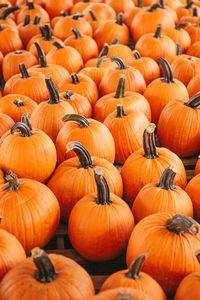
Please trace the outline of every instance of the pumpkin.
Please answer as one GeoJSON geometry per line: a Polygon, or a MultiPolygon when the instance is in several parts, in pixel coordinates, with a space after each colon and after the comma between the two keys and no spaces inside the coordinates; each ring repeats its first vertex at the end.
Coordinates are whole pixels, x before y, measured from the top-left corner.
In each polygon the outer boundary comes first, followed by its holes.
{"type": "Polygon", "coordinates": [[[16,24],[14,20],[10,18],[7,18],[9,15],[20,8],[19,6],[13,6],[9,7],[3,11],[0,15],[0,24],[6,24],[16,27],[16,24]]]}
{"type": "Polygon", "coordinates": [[[142,143],[143,133],[146,127],[148,126],[149,122],[146,116],[140,112],[124,110],[124,106],[121,104],[117,104],[117,109],[109,114],[105,119],[104,123],[110,131],[114,139],[116,152],[115,157],[115,161],[121,164],[123,164],[129,156],[131,154],[137,150],[142,147],[142,143]]]}
{"type": "Polygon", "coordinates": [[[60,15],[60,11],[65,10],[65,11],[69,11],[72,8],[73,4],[73,0],[58,0],[55,4],[55,0],[46,0],[45,7],[46,10],[51,18],[55,17],[60,15]]]}
{"type": "Polygon", "coordinates": [[[65,11],[60,11],[60,15],[53,18],[52,18],[50,23],[52,28],[54,28],[56,23],[61,19],[63,19],[61,18],[70,15],[65,11]]]}
{"type": "Polygon", "coordinates": [[[98,47],[94,39],[87,35],[81,35],[81,34],[78,29],[74,28],[72,28],[72,32],[74,33],[74,36],[69,36],[64,42],[65,46],[70,46],[75,49],[79,52],[82,58],[84,63],[91,58],[96,57],[98,57],[98,47]]]}
{"type": "Polygon", "coordinates": [[[39,64],[37,65],[32,66],[28,71],[36,71],[41,73],[45,75],[50,74],[55,85],[57,86],[59,82],[63,80],[63,78],[67,77],[69,76],[69,72],[63,67],[59,65],[51,64],[47,64],[46,57],[44,52],[39,42],[35,41],[37,42],[34,43],[37,49],[38,56],[38,60],[39,64]]]}
{"type": "MultiPolygon", "coordinates": [[[[167,55],[165,59],[167,60],[169,64],[172,64],[175,59],[181,56],[186,57],[188,57],[188,55],[184,54],[182,54],[181,46],[177,43],[176,44],[176,55],[167,55]]],[[[161,73],[164,75],[162,71],[161,69],[161,73]]]]}
{"type": "Polygon", "coordinates": [[[176,53],[176,46],[173,40],[168,37],[169,36],[163,35],[161,34],[162,28],[160,24],[158,24],[157,27],[155,34],[149,33],[145,34],[140,38],[138,40],[135,46],[135,48],[141,55],[142,56],[150,57],[155,60],[159,57],[163,57],[164,58],[169,55],[175,55],[176,53]]]}
{"type": "Polygon", "coordinates": [[[81,143],[77,142],[69,142],[66,146],[67,151],[71,151],[75,152],[77,157],[74,157],[64,161],[58,167],[48,183],[48,186],[53,192],[56,196],[59,202],[61,210],[61,216],[62,220],[67,221],[70,215],[72,209],[77,202],[83,197],[89,193],[96,192],[96,186],[93,171],[95,167],[101,167],[103,171],[111,192],[112,192],[120,197],[122,197],[123,188],[122,184],[122,180],[120,174],[116,168],[108,161],[104,159],[96,157],[95,156],[91,157],[88,151],[81,143]],[[77,182],[78,186],[73,183],[77,182]]]}
{"type": "MultiPolygon", "coordinates": [[[[184,16],[189,16],[187,15],[192,16],[193,14],[193,1],[189,1],[191,0],[187,1],[186,5],[183,5],[176,8],[176,10],[175,10],[178,17],[178,20],[182,20],[180,19],[184,16]]],[[[196,6],[196,7],[199,14],[200,10],[199,7],[196,6]]]]}
{"type": "Polygon", "coordinates": [[[73,260],[62,255],[52,254],[47,255],[43,249],[35,248],[31,250],[32,257],[27,258],[23,263],[19,264],[8,273],[2,282],[0,290],[1,299],[14,300],[20,299],[25,300],[30,299],[30,295],[27,295],[31,292],[32,300],[37,300],[39,295],[40,300],[44,300],[46,299],[51,300],[55,299],[55,294],[57,294],[60,299],[64,298],[81,300],[84,299],[88,299],[95,293],[92,281],[88,273],[73,260]]]}
{"type": "Polygon", "coordinates": [[[42,131],[38,129],[31,129],[31,125],[28,125],[21,122],[17,122],[11,129],[10,134],[7,134],[3,140],[0,149],[0,165],[3,170],[7,171],[11,168],[19,177],[23,177],[37,180],[41,182],[46,182],[54,170],[56,165],[56,159],[57,159],[55,146],[50,138],[42,131]]]}
{"type": "Polygon", "coordinates": [[[4,95],[13,94],[21,94],[29,97],[35,101],[35,102],[39,103],[48,99],[48,91],[46,87],[44,75],[39,72],[34,71],[30,71],[28,72],[24,63],[20,63],[19,66],[20,74],[16,74],[11,77],[6,83],[4,87],[4,95]]]}
{"type": "Polygon", "coordinates": [[[140,93],[142,94],[146,88],[146,84],[142,75],[138,70],[132,67],[127,66],[124,62],[123,60],[118,57],[111,57],[110,59],[118,64],[118,68],[113,68],[109,70],[102,79],[99,89],[100,89],[101,96],[111,93],[115,91],[117,87],[120,75],[121,74],[127,75],[126,76],[126,81],[125,86],[126,90],[140,93]]]}
{"type": "Polygon", "coordinates": [[[0,51],[1,51],[3,55],[5,55],[10,52],[23,49],[23,45],[18,33],[17,29],[15,27],[4,24],[0,24],[0,37],[1,41],[0,46],[0,51]]]}
{"type": "Polygon", "coordinates": [[[135,289],[129,288],[125,288],[119,287],[121,288],[117,288],[105,291],[94,296],[89,299],[92,300],[132,300],[153,300],[153,298],[152,298],[145,293],[142,292],[135,289]]]}
{"type": "Polygon", "coordinates": [[[34,22],[30,22],[30,15],[26,15],[24,19],[24,22],[18,25],[19,35],[25,47],[27,47],[26,46],[31,38],[36,35],[40,34],[40,30],[39,26],[40,20],[40,16],[38,15],[36,15],[33,21],[34,22]]]}
{"type": "Polygon", "coordinates": [[[138,13],[144,8],[145,10],[143,0],[137,0],[137,6],[132,7],[134,8],[129,9],[124,12],[124,22],[127,26],[129,29],[130,31],[131,27],[131,24],[134,18],[137,14],[138,13]]]}
{"type": "Polygon", "coordinates": [[[98,91],[97,87],[95,83],[91,78],[86,75],[73,73],[65,79],[62,80],[58,85],[58,91],[60,92],[64,92],[68,90],[72,90],[74,92],[86,97],[92,105],[94,105],[98,99],[98,91]]]}
{"type": "Polygon", "coordinates": [[[143,292],[151,297],[156,300],[166,300],[166,297],[160,285],[150,276],[146,273],[140,271],[145,260],[148,256],[147,254],[141,254],[136,257],[130,265],[129,269],[117,271],[111,275],[106,279],[101,287],[100,292],[121,287],[130,288],[132,288],[143,292]]]}
{"type": "Polygon", "coordinates": [[[58,134],[56,141],[56,146],[58,158],[58,164],[67,159],[76,155],[70,152],[66,154],[66,143],[73,141],[77,141],[81,143],[86,147],[89,152],[91,156],[95,156],[97,157],[106,159],[112,163],[114,162],[115,154],[115,147],[114,140],[109,130],[105,125],[100,122],[93,119],[87,119],[81,115],[73,114],[68,114],[63,117],[62,120],[67,123],[62,127],[58,134]]]}
{"type": "Polygon", "coordinates": [[[173,8],[171,9],[175,9],[181,6],[182,6],[182,2],[179,0],[166,0],[165,2],[167,6],[173,8]]]}
{"type": "Polygon", "coordinates": [[[61,99],[69,103],[73,108],[76,114],[82,115],[83,116],[87,118],[91,118],[92,116],[92,107],[90,103],[87,98],[70,90],[67,91],[59,94],[60,99],[61,99]]]}
{"type": "Polygon", "coordinates": [[[5,82],[6,81],[11,77],[16,74],[20,73],[19,67],[19,63],[24,63],[26,66],[28,68],[36,64],[37,64],[37,60],[35,56],[30,52],[25,50],[16,50],[18,51],[11,52],[4,56],[2,63],[2,71],[5,82]]]}
{"type": "Polygon", "coordinates": [[[144,96],[148,101],[150,103],[152,116],[152,121],[157,124],[158,122],[159,117],[164,107],[171,101],[175,99],[181,99],[179,100],[183,102],[189,100],[189,97],[187,89],[182,82],[176,79],[174,79],[172,70],[170,65],[165,59],[160,57],[157,60],[160,64],[163,70],[164,75],[165,76],[160,78],[156,79],[149,84],[144,92],[144,96]]]}
{"type": "Polygon", "coordinates": [[[5,96],[0,99],[0,112],[9,116],[15,121],[13,122],[20,122],[22,115],[26,113],[29,113],[29,116],[37,106],[37,103],[30,98],[26,96],[19,94],[10,94],[6,96],[5,96]]]}
{"type": "Polygon", "coordinates": [[[199,232],[200,228],[199,224],[193,219],[185,215],[166,213],[163,212],[150,215],[145,218],[138,223],[133,230],[128,245],[126,258],[128,267],[134,258],[141,253],[147,252],[148,256],[143,265],[143,271],[154,278],[161,286],[164,290],[168,298],[172,299],[177,288],[181,280],[187,275],[192,272],[199,270],[199,265],[194,254],[197,249],[199,249],[200,241],[200,236],[199,232]]]}
{"type": "Polygon", "coordinates": [[[40,21],[42,24],[49,23],[50,19],[48,14],[46,10],[45,10],[39,5],[32,2],[34,1],[30,0],[27,0],[26,5],[22,6],[19,11],[17,15],[16,21],[18,25],[19,24],[23,22],[26,15],[29,14],[30,16],[30,21],[33,21],[36,15],[40,14],[40,21]]]}
{"type": "Polygon", "coordinates": [[[185,191],[187,192],[191,199],[193,204],[194,210],[194,219],[198,222],[200,222],[199,203],[198,192],[199,194],[199,187],[200,177],[199,173],[196,172],[197,175],[191,179],[191,180],[187,185],[185,191]]]}
{"type": "Polygon", "coordinates": [[[99,49],[102,49],[104,45],[104,43],[106,43],[110,44],[114,38],[118,38],[119,39],[121,44],[127,45],[129,41],[129,32],[128,28],[123,22],[123,13],[119,13],[117,16],[117,20],[109,20],[98,27],[94,33],[94,40],[95,40],[97,44],[99,49]],[[106,31],[106,35],[105,33],[106,31]]]}
{"type": "Polygon", "coordinates": [[[174,184],[174,178],[176,175],[177,171],[174,166],[169,166],[171,167],[166,168],[162,174],[158,183],[150,183],[144,186],[139,192],[136,197],[132,207],[132,211],[136,222],[137,223],[145,217],[154,213],[165,212],[176,214],[184,214],[193,217],[193,205],[191,200],[187,193],[180,187],[174,184]]]}
{"type": "Polygon", "coordinates": [[[196,24],[189,24],[184,28],[188,33],[190,36],[191,40],[191,44],[192,44],[200,40],[200,23],[198,22],[194,23],[196,24]]]}
{"type": "Polygon", "coordinates": [[[105,3],[92,3],[84,9],[82,13],[84,14],[84,18],[90,22],[92,21],[92,17],[90,13],[90,10],[92,10],[95,14],[97,18],[97,19],[110,20],[110,19],[115,20],[116,18],[116,13],[112,7],[105,3]]]}
{"type": "Polygon", "coordinates": [[[200,139],[200,126],[197,125],[200,124],[200,113],[198,107],[200,103],[200,92],[191,98],[186,103],[179,99],[169,102],[161,112],[158,124],[158,134],[161,144],[169,149],[181,157],[185,157],[194,155],[198,153],[200,149],[199,145],[200,139]],[[174,117],[176,121],[174,125],[174,117]],[[193,130],[190,129],[193,128],[193,130]]]}
{"type": "Polygon", "coordinates": [[[122,254],[126,248],[129,238],[134,226],[134,220],[130,209],[124,201],[116,195],[110,192],[107,181],[103,175],[103,172],[101,168],[95,168],[94,174],[97,187],[97,192],[89,193],[77,202],[73,208],[69,217],[68,230],[70,240],[73,246],[78,253],[88,260],[95,261],[105,261],[116,258],[122,254]]]}
{"type": "Polygon", "coordinates": [[[4,113],[0,112],[0,137],[8,130],[14,125],[14,122],[12,118],[8,115],[4,113]]]}
{"type": "Polygon", "coordinates": [[[199,86],[200,78],[199,74],[195,76],[189,81],[189,82],[187,86],[187,89],[190,97],[191,97],[198,93],[200,90],[199,86]]]}
{"type": "MultiPolygon", "coordinates": [[[[118,39],[114,39],[110,45],[108,47],[108,51],[107,56],[108,58],[113,56],[121,58],[125,63],[130,59],[133,59],[134,57],[132,50],[126,45],[121,44],[119,40],[118,39]]],[[[104,44],[104,48],[105,46],[107,44],[104,44]]]]}
{"type": "Polygon", "coordinates": [[[196,41],[198,42],[195,42],[188,48],[187,53],[188,55],[198,57],[199,59],[200,55],[200,41],[196,41]]]}
{"type": "Polygon", "coordinates": [[[174,182],[176,186],[177,184],[184,189],[187,182],[185,169],[183,164],[181,160],[176,154],[165,148],[161,147],[156,147],[155,142],[155,138],[154,133],[156,125],[152,123],[144,130],[143,141],[143,147],[129,156],[125,162],[122,168],[121,173],[123,181],[124,193],[125,198],[131,205],[134,201],[136,196],[143,186],[149,183],[154,182],[158,182],[163,171],[170,165],[174,165],[177,170],[177,175],[174,182]]]}
{"type": "Polygon", "coordinates": [[[77,50],[69,46],[64,46],[61,44],[57,42],[54,42],[53,45],[57,48],[55,48],[48,52],[47,56],[46,54],[46,59],[48,64],[54,64],[59,65],[67,69],[70,74],[78,72],[83,66],[83,61],[81,56],[77,50]]]}
{"type": "Polygon", "coordinates": [[[95,13],[91,8],[89,11],[89,12],[91,16],[91,20],[89,20],[90,24],[92,28],[93,32],[94,33],[100,25],[104,24],[107,20],[105,19],[98,19],[95,13]]]}
{"type": "Polygon", "coordinates": [[[198,157],[195,168],[195,175],[198,175],[200,172],[200,155],[198,155],[198,157]]]}
{"type": "Polygon", "coordinates": [[[72,15],[76,13],[82,13],[85,8],[91,3],[90,0],[84,0],[79,2],[78,2],[73,5],[70,11],[71,16],[72,15]]]}
{"type": "Polygon", "coordinates": [[[34,246],[38,245],[41,247],[45,246],[50,239],[52,238],[59,223],[60,215],[60,210],[58,202],[55,196],[51,190],[43,184],[37,181],[31,179],[23,178],[18,179],[15,173],[8,171],[5,177],[7,181],[4,185],[0,185],[0,195],[1,199],[0,208],[0,213],[2,217],[2,220],[0,224],[0,228],[6,230],[17,238],[21,243],[27,253],[29,253],[34,246]],[[23,228],[23,230],[19,230],[19,228],[23,228]]]}
{"type": "Polygon", "coordinates": [[[146,85],[147,85],[155,79],[159,77],[160,77],[160,70],[158,65],[152,58],[148,57],[141,57],[140,53],[136,50],[133,51],[134,57],[126,60],[127,65],[137,69],[138,70],[139,70],[142,75],[143,76],[146,83],[146,85]]]}
{"type": "Polygon", "coordinates": [[[133,8],[134,6],[134,4],[132,0],[120,0],[116,2],[115,0],[106,0],[105,3],[111,6],[115,11],[117,13],[123,12],[123,13],[128,10],[133,8]]]}
{"type": "Polygon", "coordinates": [[[180,22],[188,22],[190,24],[196,24],[194,23],[198,22],[198,17],[199,19],[198,15],[199,11],[198,12],[197,7],[193,7],[192,11],[192,15],[186,15],[181,17],[180,22]]]}
{"type": "Polygon", "coordinates": [[[117,88],[115,92],[106,95],[100,98],[96,103],[94,107],[94,119],[95,119],[101,122],[104,122],[105,118],[116,109],[117,104],[121,104],[125,107],[124,108],[129,110],[130,111],[137,111],[142,113],[146,116],[149,121],[151,120],[151,111],[150,106],[147,100],[141,94],[134,92],[130,91],[126,91],[125,88],[126,76],[123,74],[121,74],[119,79],[117,88]]]}

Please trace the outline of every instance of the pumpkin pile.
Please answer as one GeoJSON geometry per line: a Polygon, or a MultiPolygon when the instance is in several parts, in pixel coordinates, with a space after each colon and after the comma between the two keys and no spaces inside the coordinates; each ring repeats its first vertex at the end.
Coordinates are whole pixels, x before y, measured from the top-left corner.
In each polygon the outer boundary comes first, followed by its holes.
{"type": "Polygon", "coordinates": [[[200,155],[200,0],[14,0],[0,0],[0,229],[0,300],[55,300],[59,299],[82,300],[98,299],[129,300],[200,300],[199,284],[200,275],[200,156],[197,161],[194,178],[188,183],[183,158],[200,155]],[[94,283],[89,273],[74,260],[63,255],[49,254],[43,250],[54,236],[60,223],[68,229],[68,235],[71,245],[83,259],[100,264],[122,256],[126,257],[127,270],[118,265],[118,271],[108,276],[96,295],[94,283]]]}

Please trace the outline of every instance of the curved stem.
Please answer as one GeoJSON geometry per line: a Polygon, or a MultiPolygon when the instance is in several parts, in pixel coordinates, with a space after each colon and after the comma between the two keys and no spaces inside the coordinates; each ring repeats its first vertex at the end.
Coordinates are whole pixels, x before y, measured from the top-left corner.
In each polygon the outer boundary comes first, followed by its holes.
{"type": "Polygon", "coordinates": [[[82,38],[82,36],[80,32],[79,33],[78,29],[74,28],[72,28],[72,32],[74,33],[76,39],[82,38]]]}
{"type": "Polygon", "coordinates": [[[115,56],[111,56],[110,59],[112,61],[117,63],[119,67],[119,70],[126,69],[128,68],[124,62],[121,58],[115,56]]]}
{"type": "Polygon", "coordinates": [[[120,40],[118,38],[114,38],[111,43],[111,45],[115,45],[120,44],[120,40]]]}
{"type": "Polygon", "coordinates": [[[184,22],[177,24],[175,27],[175,29],[179,30],[184,27],[190,24],[189,22],[184,22]]]}
{"type": "Polygon", "coordinates": [[[117,16],[117,18],[116,23],[120,25],[123,25],[123,17],[124,17],[123,13],[119,13],[117,16]]]}
{"type": "Polygon", "coordinates": [[[121,104],[117,104],[117,112],[116,117],[118,118],[122,118],[126,116],[127,116],[127,115],[124,110],[124,106],[121,104]]]}
{"type": "Polygon", "coordinates": [[[101,51],[99,55],[99,57],[106,56],[107,57],[109,49],[109,45],[106,43],[105,42],[104,46],[101,51]]]}
{"type": "Polygon", "coordinates": [[[98,19],[95,13],[91,8],[89,11],[89,12],[91,16],[93,21],[98,21],[98,19]]]}
{"type": "Polygon", "coordinates": [[[193,8],[193,12],[192,16],[194,17],[198,17],[198,14],[197,7],[195,7],[193,8]]]}
{"type": "Polygon", "coordinates": [[[52,33],[51,29],[50,24],[44,24],[46,25],[41,25],[40,28],[41,33],[44,40],[49,41],[53,40],[52,39],[52,33]]]}
{"type": "Polygon", "coordinates": [[[183,8],[190,9],[191,9],[191,8],[193,4],[193,0],[192,1],[188,1],[187,5],[183,8]]]}
{"type": "Polygon", "coordinates": [[[0,18],[1,20],[5,20],[7,16],[20,8],[19,6],[14,6],[10,7],[5,10],[1,13],[0,18]]]}
{"type": "Polygon", "coordinates": [[[74,74],[71,74],[72,82],[74,84],[78,84],[79,82],[79,81],[78,77],[76,73],[72,73],[74,74]]]}
{"type": "Polygon", "coordinates": [[[183,104],[185,104],[185,105],[190,107],[194,109],[198,107],[200,104],[200,93],[198,93],[196,94],[190,98],[188,102],[183,104]]]}
{"type": "Polygon", "coordinates": [[[130,266],[128,272],[124,275],[128,278],[135,279],[139,279],[141,277],[140,272],[144,262],[148,255],[146,254],[142,254],[138,256],[133,260],[133,261],[130,266]]]}
{"type": "Polygon", "coordinates": [[[165,9],[165,1],[164,0],[160,0],[160,2],[159,0],[160,8],[165,9]]]}
{"type": "Polygon", "coordinates": [[[8,4],[4,3],[3,3],[1,4],[0,5],[0,9],[3,8],[8,7],[8,4]]]}
{"type": "Polygon", "coordinates": [[[120,76],[116,92],[114,98],[124,98],[125,96],[125,88],[126,76],[124,74],[120,74],[120,76]]]}
{"type": "Polygon", "coordinates": [[[136,49],[135,51],[134,49],[133,54],[136,60],[141,58],[140,54],[136,49]]]}
{"type": "Polygon", "coordinates": [[[84,16],[84,14],[80,13],[76,12],[78,13],[76,13],[70,17],[72,17],[72,19],[77,20],[79,20],[77,19],[84,16]]]}
{"type": "Polygon", "coordinates": [[[160,8],[160,4],[158,3],[154,3],[156,4],[151,5],[149,9],[146,11],[150,12],[154,12],[157,8],[160,8]]]}
{"type": "Polygon", "coordinates": [[[34,44],[35,44],[37,51],[38,55],[39,67],[44,68],[42,67],[47,67],[46,57],[44,52],[41,46],[37,40],[34,44]]]}
{"type": "Polygon", "coordinates": [[[154,123],[150,123],[146,129],[145,130],[143,134],[143,140],[144,156],[149,159],[153,159],[159,156],[157,152],[155,140],[155,135],[154,133],[156,126],[154,123]]]}
{"type": "Polygon", "coordinates": [[[35,8],[34,5],[33,0],[27,0],[26,6],[27,5],[29,10],[31,10],[35,8]]]}
{"type": "Polygon", "coordinates": [[[104,60],[105,61],[106,60],[106,56],[102,56],[97,59],[96,67],[99,68],[100,68],[104,60]]]}
{"type": "Polygon", "coordinates": [[[65,48],[58,42],[54,42],[53,45],[58,49],[65,48]]]}
{"type": "Polygon", "coordinates": [[[32,135],[32,133],[28,126],[25,124],[21,122],[18,122],[14,124],[11,129],[11,134],[15,134],[14,133],[16,129],[21,132],[21,136],[24,137],[28,137],[32,135]]]}
{"type": "Polygon", "coordinates": [[[177,56],[182,55],[182,52],[180,44],[176,43],[176,54],[177,56]]]}
{"type": "Polygon", "coordinates": [[[68,90],[64,96],[65,99],[71,99],[71,98],[74,94],[74,92],[70,90],[68,90]]]}
{"type": "Polygon", "coordinates": [[[157,184],[156,185],[156,186],[166,190],[173,190],[174,188],[174,177],[176,176],[177,170],[174,166],[169,166],[171,167],[166,168],[162,174],[160,178],[160,182],[157,184]]]}
{"type": "Polygon", "coordinates": [[[55,85],[52,79],[50,74],[46,74],[45,77],[45,81],[47,88],[49,92],[50,98],[48,102],[50,104],[56,104],[60,103],[59,94],[55,85]]]}
{"type": "Polygon", "coordinates": [[[23,26],[25,26],[29,24],[30,24],[30,16],[31,15],[27,14],[24,19],[24,23],[23,26]]]}
{"type": "Polygon", "coordinates": [[[29,113],[24,113],[21,117],[21,122],[28,126],[29,130],[32,130],[32,126],[29,118],[29,113]]]}
{"type": "Polygon", "coordinates": [[[17,176],[13,171],[9,170],[10,171],[7,171],[5,178],[8,183],[10,183],[7,185],[9,186],[4,189],[8,191],[8,192],[13,191],[18,191],[19,187],[22,184],[19,181],[17,176]]]}
{"type": "Polygon", "coordinates": [[[40,16],[39,14],[36,14],[33,22],[34,25],[38,25],[40,22],[41,17],[40,16]]]}
{"type": "Polygon", "coordinates": [[[17,107],[24,106],[24,101],[19,98],[17,98],[17,99],[13,101],[13,102],[17,107]]]}
{"type": "Polygon", "coordinates": [[[19,65],[19,69],[22,75],[22,78],[27,78],[31,76],[29,75],[25,65],[24,63],[20,63],[19,65]]]}
{"type": "Polygon", "coordinates": [[[137,0],[137,7],[142,8],[143,8],[144,5],[143,0],[137,0]]]}
{"type": "Polygon", "coordinates": [[[75,141],[76,142],[69,142],[66,146],[66,148],[67,152],[72,151],[74,151],[76,154],[79,160],[80,164],[79,168],[83,168],[85,169],[92,168],[94,167],[94,163],[93,165],[91,157],[87,149],[80,143],[75,141]]]}
{"type": "Polygon", "coordinates": [[[107,181],[103,175],[103,170],[100,168],[95,168],[94,171],[95,180],[97,187],[97,198],[95,202],[98,204],[103,205],[109,204],[113,201],[110,200],[110,192],[109,187],[107,181]]]}
{"type": "Polygon", "coordinates": [[[40,282],[43,283],[47,283],[53,281],[58,273],[59,272],[56,272],[52,263],[45,251],[37,247],[37,248],[32,249],[31,253],[33,260],[34,263],[36,267],[36,272],[35,279],[40,282]]]}
{"type": "Polygon", "coordinates": [[[163,81],[167,83],[173,83],[174,81],[173,76],[173,72],[171,67],[167,60],[163,59],[165,58],[160,57],[155,60],[158,61],[160,63],[164,73],[164,77],[163,81]]]}
{"type": "Polygon", "coordinates": [[[63,115],[62,121],[65,122],[70,121],[74,121],[78,123],[80,128],[86,128],[90,126],[90,122],[84,117],[80,115],[76,114],[68,114],[64,116],[63,115]]]}
{"type": "Polygon", "coordinates": [[[179,234],[188,233],[192,235],[194,235],[198,234],[200,230],[200,226],[195,220],[188,216],[181,214],[176,214],[175,216],[170,219],[168,219],[168,223],[166,227],[168,230],[176,234],[179,234]]]}
{"type": "Polygon", "coordinates": [[[156,31],[154,35],[154,37],[158,39],[161,38],[162,28],[161,24],[158,24],[156,30],[156,31]]]}

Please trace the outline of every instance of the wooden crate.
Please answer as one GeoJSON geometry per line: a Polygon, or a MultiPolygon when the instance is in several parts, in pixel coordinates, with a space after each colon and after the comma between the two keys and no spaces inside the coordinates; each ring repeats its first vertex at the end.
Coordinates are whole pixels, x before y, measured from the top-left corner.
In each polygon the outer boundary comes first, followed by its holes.
{"type": "MultiPolygon", "coordinates": [[[[63,224],[60,224],[57,230],[55,235],[45,248],[48,253],[54,253],[63,255],[70,258],[74,260],[86,269],[91,276],[94,283],[95,288],[96,292],[99,290],[102,284],[109,275],[121,269],[126,269],[126,263],[125,254],[117,259],[111,261],[99,263],[96,263],[88,261],[79,255],[73,248],[69,240],[67,229],[67,225],[63,224]]],[[[197,159],[197,157],[192,157],[190,158],[184,158],[183,161],[186,171],[188,182],[194,175],[194,171],[197,159]]],[[[121,166],[116,167],[120,170],[121,166]]]]}

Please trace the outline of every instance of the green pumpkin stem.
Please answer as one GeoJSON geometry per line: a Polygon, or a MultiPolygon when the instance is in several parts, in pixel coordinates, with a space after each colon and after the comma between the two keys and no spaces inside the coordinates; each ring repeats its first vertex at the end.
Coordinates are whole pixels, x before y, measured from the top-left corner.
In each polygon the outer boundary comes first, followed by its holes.
{"type": "Polygon", "coordinates": [[[72,28],[72,32],[73,32],[75,36],[75,40],[76,39],[82,38],[82,36],[78,29],[74,28],[72,28]]]}
{"type": "Polygon", "coordinates": [[[98,19],[95,13],[91,8],[89,11],[89,12],[91,16],[93,21],[98,21],[98,19]]]}
{"type": "Polygon", "coordinates": [[[54,42],[53,45],[58,49],[56,50],[63,48],[65,48],[58,42],[54,42]]]}
{"type": "Polygon", "coordinates": [[[171,190],[175,189],[174,184],[174,179],[176,175],[177,171],[177,169],[173,166],[169,166],[171,167],[166,168],[162,174],[160,178],[160,182],[156,184],[156,186],[166,190],[171,190]]]}
{"type": "Polygon", "coordinates": [[[24,63],[20,63],[19,65],[19,69],[21,73],[23,79],[24,78],[25,80],[25,78],[29,78],[30,76],[28,73],[28,72],[24,63]]]}
{"type": "Polygon", "coordinates": [[[121,58],[115,56],[111,56],[110,59],[112,62],[116,62],[118,64],[119,68],[117,69],[121,70],[126,69],[128,68],[124,62],[121,58]]]}
{"type": "Polygon", "coordinates": [[[142,254],[138,256],[137,256],[133,261],[130,266],[128,272],[124,275],[128,278],[130,278],[136,280],[140,278],[141,278],[140,272],[144,262],[148,255],[146,254],[142,254]]]}
{"type": "Polygon", "coordinates": [[[195,109],[196,107],[197,109],[200,104],[200,92],[196,94],[190,98],[188,102],[184,103],[185,105],[190,107],[194,109],[195,109]]]}
{"type": "Polygon", "coordinates": [[[34,5],[33,0],[27,0],[26,5],[28,6],[28,10],[31,10],[35,8],[34,5]]]}
{"type": "Polygon", "coordinates": [[[40,16],[39,14],[36,14],[33,22],[34,25],[38,25],[40,22],[41,17],[40,16]]]}
{"type": "Polygon", "coordinates": [[[137,0],[137,7],[142,8],[143,8],[144,5],[143,0],[137,0]]]}
{"type": "Polygon", "coordinates": [[[1,20],[5,20],[7,17],[7,16],[20,8],[19,6],[13,6],[11,7],[10,7],[5,10],[1,13],[0,18],[1,20]]]}
{"type": "Polygon", "coordinates": [[[125,96],[125,88],[126,76],[124,74],[120,74],[120,77],[117,88],[114,98],[124,98],[125,96]]]}
{"type": "Polygon", "coordinates": [[[163,77],[162,81],[168,83],[173,83],[174,81],[173,76],[173,72],[171,67],[167,60],[163,59],[165,58],[160,57],[155,60],[160,63],[164,73],[164,79],[163,77]]]}
{"type": "Polygon", "coordinates": [[[35,44],[37,50],[38,58],[39,66],[40,68],[44,68],[47,67],[46,57],[44,52],[41,46],[37,40],[34,44],[35,44]]]}
{"type": "Polygon", "coordinates": [[[117,104],[117,112],[116,117],[118,118],[122,118],[126,116],[127,116],[127,115],[124,110],[124,106],[121,104],[117,104]]]}
{"type": "Polygon", "coordinates": [[[42,283],[47,283],[53,281],[58,273],[59,272],[56,272],[54,267],[51,261],[45,251],[37,247],[37,248],[32,249],[31,253],[33,260],[34,263],[36,267],[36,271],[35,278],[36,280],[42,283]]]}
{"type": "Polygon", "coordinates": [[[177,214],[170,219],[168,219],[168,222],[166,228],[170,231],[176,234],[180,235],[184,233],[188,233],[192,235],[196,235],[199,233],[200,229],[200,225],[195,220],[188,216],[181,214],[177,214]]]}
{"type": "Polygon", "coordinates": [[[78,123],[80,128],[88,128],[90,126],[90,122],[84,117],[80,115],[76,114],[68,114],[64,116],[63,115],[62,121],[65,122],[70,121],[74,121],[78,123]]]}
{"type": "Polygon", "coordinates": [[[154,35],[155,38],[160,39],[161,38],[162,28],[161,24],[158,24],[156,30],[155,34],[154,35]]]}
{"type": "Polygon", "coordinates": [[[106,56],[102,56],[97,59],[96,67],[99,68],[100,68],[104,60],[105,61],[106,60],[106,56]]]}
{"type": "Polygon", "coordinates": [[[22,184],[19,181],[17,176],[13,171],[9,170],[10,171],[7,171],[5,178],[5,179],[8,183],[8,186],[4,189],[7,190],[8,192],[13,191],[18,191],[19,187],[22,184]]]}
{"type": "Polygon", "coordinates": [[[123,13],[119,13],[117,16],[116,24],[117,23],[119,25],[123,25],[123,20],[124,16],[123,13]]]}
{"type": "Polygon", "coordinates": [[[156,125],[154,123],[150,123],[145,130],[143,134],[143,139],[144,157],[145,157],[149,159],[153,159],[159,156],[156,148],[155,137],[155,131],[156,125]]]}
{"type": "Polygon", "coordinates": [[[149,9],[146,11],[150,12],[154,12],[157,8],[160,8],[160,4],[158,3],[154,3],[156,4],[151,5],[149,9]]]}
{"type": "Polygon", "coordinates": [[[136,49],[135,51],[134,49],[133,54],[136,60],[141,58],[140,54],[136,49]]]}
{"type": "Polygon", "coordinates": [[[58,91],[52,79],[50,74],[46,74],[45,77],[45,81],[47,88],[49,92],[49,96],[50,96],[48,103],[51,104],[56,104],[60,103],[60,100],[58,91]]]}
{"type": "Polygon", "coordinates": [[[17,107],[24,106],[24,101],[19,98],[17,98],[17,99],[13,101],[13,102],[17,107]]]}
{"type": "Polygon", "coordinates": [[[110,199],[110,192],[109,187],[107,181],[103,175],[103,170],[100,168],[95,168],[94,171],[95,180],[97,187],[97,198],[95,202],[98,204],[103,205],[108,205],[112,202],[110,199]]]}
{"type": "Polygon", "coordinates": [[[15,130],[17,130],[21,132],[21,136],[24,137],[28,137],[32,135],[32,133],[30,129],[27,125],[22,122],[19,122],[15,123],[12,127],[10,132],[12,133],[10,134],[14,134],[15,130]]]}
{"type": "Polygon", "coordinates": [[[71,74],[72,82],[74,84],[78,84],[79,82],[79,81],[78,77],[76,73],[72,73],[74,74],[71,74]]]}
{"type": "Polygon", "coordinates": [[[30,16],[31,15],[27,14],[24,19],[23,27],[24,26],[25,26],[29,24],[30,24],[30,16]]]}
{"type": "Polygon", "coordinates": [[[76,154],[79,160],[80,164],[79,168],[83,168],[85,169],[92,168],[94,167],[94,163],[93,165],[91,157],[87,149],[80,143],[75,141],[76,142],[69,142],[66,146],[66,148],[67,152],[72,151],[74,151],[76,154]]]}

